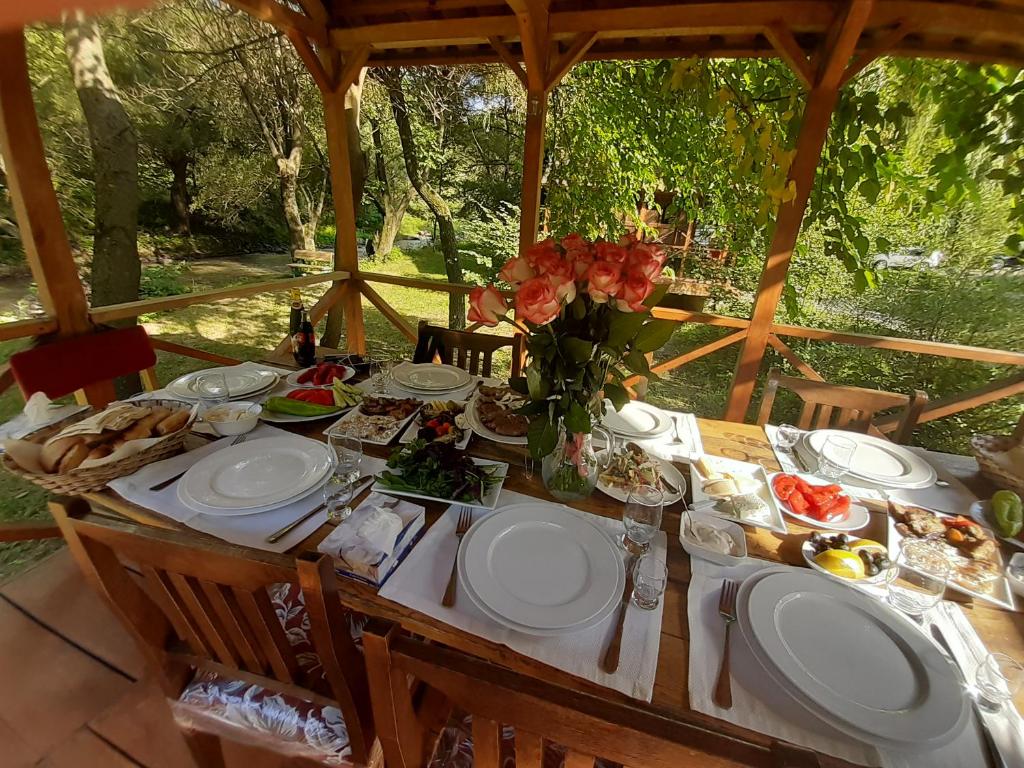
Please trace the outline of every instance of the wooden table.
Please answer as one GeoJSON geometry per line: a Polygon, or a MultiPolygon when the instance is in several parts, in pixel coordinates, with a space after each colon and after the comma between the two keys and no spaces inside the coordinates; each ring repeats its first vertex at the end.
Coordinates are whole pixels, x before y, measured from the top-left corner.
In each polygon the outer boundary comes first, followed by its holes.
{"type": "MultiPolygon", "coordinates": [[[[620,703],[624,721],[637,716],[657,718],[666,737],[671,739],[672,724],[697,724],[764,748],[770,747],[773,739],[691,710],[688,699],[688,650],[687,593],[690,576],[689,558],[679,543],[680,513],[671,507],[664,513],[663,528],[667,533],[669,582],[666,592],[658,662],[652,702],[647,704],[552,668],[502,646],[464,632],[411,609],[378,597],[373,587],[343,578],[344,600],[356,610],[397,622],[409,631],[516,670],[573,689],[597,693],[607,701],[620,703]]],[[[707,419],[697,419],[706,453],[762,464],[769,471],[780,469],[762,427],[707,419]]],[[[991,651],[1000,651],[1024,660],[1024,616],[950,594],[963,605],[969,619],[991,651]]],[[[525,447],[501,445],[473,436],[467,450],[470,455],[508,462],[511,467],[504,487],[541,498],[549,498],[538,473],[528,478],[524,472],[525,447]]],[[[790,532],[784,535],[760,529],[745,528],[750,556],[804,567],[800,546],[811,531],[787,520],[790,532]]],[[[85,495],[92,504],[142,523],[187,531],[208,543],[212,537],[193,531],[150,510],[127,502],[110,490],[85,495]]],[[[313,549],[332,528],[326,524],[284,556],[240,547],[217,541],[223,547],[255,559],[288,564],[293,553],[313,549]]],[[[571,505],[581,510],[618,519],[622,513],[622,504],[596,491],[588,500],[571,505]]],[[[863,536],[884,540],[886,523],[884,513],[875,513],[863,536]]],[[[327,420],[283,426],[318,440],[327,420]]],[[[743,763],[724,757],[701,756],[700,766],[735,766],[743,763]]],[[[449,505],[425,501],[428,525],[432,525],[449,505]]],[[[366,445],[366,454],[385,458],[393,448],[366,445]]],[[[848,766],[846,762],[824,755],[819,756],[821,766],[848,766]]],[[[1018,708],[1024,705],[1024,692],[1017,699],[1018,708]]]]}

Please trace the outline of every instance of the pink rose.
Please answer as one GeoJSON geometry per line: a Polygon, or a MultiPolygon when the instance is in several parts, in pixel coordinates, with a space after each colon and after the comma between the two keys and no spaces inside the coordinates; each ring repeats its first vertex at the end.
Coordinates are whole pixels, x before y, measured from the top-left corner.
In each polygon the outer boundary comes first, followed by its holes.
{"type": "Polygon", "coordinates": [[[575,279],[579,280],[583,279],[589,270],[590,266],[594,263],[594,254],[588,250],[573,250],[566,253],[566,259],[572,266],[575,279]]]}
{"type": "Polygon", "coordinates": [[[643,312],[648,310],[642,303],[651,293],[653,289],[653,284],[651,280],[643,271],[636,269],[631,269],[626,274],[616,300],[616,306],[620,312],[643,312]]]}
{"type": "Polygon", "coordinates": [[[577,233],[572,233],[561,240],[562,247],[568,252],[578,250],[587,250],[589,245],[587,240],[577,233]]]}
{"type": "Polygon", "coordinates": [[[489,285],[485,288],[481,287],[474,288],[469,294],[470,306],[467,316],[471,322],[477,322],[490,326],[496,326],[501,317],[505,315],[508,309],[508,305],[505,299],[493,285],[489,285]]]}
{"type": "Polygon", "coordinates": [[[538,325],[544,325],[552,321],[558,316],[561,305],[555,289],[547,277],[535,277],[523,283],[516,294],[515,299],[515,306],[517,317],[538,325]]]}
{"type": "Polygon", "coordinates": [[[588,292],[592,300],[597,303],[605,303],[618,294],[622,284],[622,268],[620,264],[604,261],[595,261],[587,272],[588,286],[588,292]]]}
{"type": "Polygon", "coordinates": [[[560,302],[570,303],[575,299],[577,292],[576,285],[572,273],[568,274],[562,274],[546,275],[547,279],[554,289],[557,297],[560,302]]]}
{"type": "Polygon", "coordinates": [[[663,255],[660,250],[645,244],[639,244],[631,250],[626,262],[627,269],[641,272],[652,279],[661,273],[663,265],[663,255]]]}
{"type": "Polygon", "coordinates": [[[535,272],[526,259],[522,257],[517,257],[510,260],[504,265],[499,273],[500,278],[514,287],[535,276],[535,272]]]}
{"type": "Polygon", "coordinates": [[[626,261],[627,255],[627,250],[617,244],[602,241],[595,244],[595,249],[597,258],[603,261],[620,264],[626,261]]]}
{"type": "Polygon", "coordinates": [[[555,241],[549,238],[533,245],[528,249],[525,258],[531,267],[535,266],[538,258],[545,254],[552,254],[557,257],[560,257],[555,241]]]}

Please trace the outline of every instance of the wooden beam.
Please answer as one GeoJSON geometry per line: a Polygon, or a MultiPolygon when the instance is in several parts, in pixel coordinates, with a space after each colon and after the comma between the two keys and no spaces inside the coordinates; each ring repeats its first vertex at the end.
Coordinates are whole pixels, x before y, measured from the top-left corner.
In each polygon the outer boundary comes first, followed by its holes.
{"type": "Polygon", "coordinates": [[[526,73],[521,64],[503,41],[496,37],[491,37],[488,41],[503,63],[510,68],[520,81],[525,89],[529,89],[529,85],[526,73]]]}
{"type": "Polygon", "coordinates": [[[326,26],[316,22],[308,16],[297,12],[275,0],[224,0],[230,5],[270,24],[286,34],[291,30],[296,30],[311,40],[319,46],[326,46],[328,42],[328,36],[326,26]]]}
{"type": "Polygon", "coordinates": [[[58,526],[51,521],[30,521],[8,522],[0,524],[0,542],[11,542],[55,538],[60,538],[62,534],[58,526]]]}
{"type": "Polygon", "coordinates": [[[505,38],[518,37],[519,31],[515,17],[511,15],[488,16],[395,22],[347,27],[335,27],[329,32],[333,46],[343,50],[352,49],[361,45],[371,45],[374,49],[398,47],[402,44],[421,43],[439,47],[464,43],[468,41],[486,43],[490,37],[505,38]]]}
{"type": "Polygon", "coordinates": [[[343,270],[309,275],[301,277],[262,282],[168,297],[155,298],[98,307],[91,310],[90,315],[94,322],[101,324],[127,318],[134,318],[144,314],[177,309],[197,304],[211,303],[250,296],[257,294],[289,290],[293,288],[336,280],[347,280],[351,273],[343,270]]]}
{"type": "MultiPolygon", "coordinates": [[[[666,373],[733,344],[740,342],[746,335],[747,330],[740,330],[708,343],[672,359],[651,367],[651,371],[656,374],[666,373]]],[[[647,377],[638,375],[627,378],[624,382],[624,386],[631,387],[647,377]]]]}
{"type": "Polygon", "coordinates": [[[806,88],[812,87],[814,75],[812,66],[804,50],[798,43],[790,30],[783,21],[777,20],[769,24],[764,31],[765,36],[779,55],[786,63],[806,88]]]}
{"type": "Polygon", "coordinates": [[[314,23],[325,28],[329,25],[329,15],[324,3],[322,0],[298,0],[298,3],[314,23]]]}
{"type": "Polygon", "coordinates": [[[370,46],[363,45],[345,53],[342,65],[336,76],[333,89],[344,94],[356,81],[359,77],[360,72],[366,64],[370,53],[370,46]]]}
{"type": "MultiPolygon", "coordinates": [[[[923,410],[917,423],[938,419],[1002,399],[1024,393],[1024,372],[1014,376],[999,380],[980,388],[939,399],[928,403],[923,410]]],[[[893,432],[899,425],[901,414],[895,414],[877,419],[874,423],[882,432],[893,432]]]]}
{"type": "Polygon", "coordinates": [[[548,92],[556,87],[570,70],[587,52],[597,39],[597,32],[581,32],[575,37],[566,51],[559,56],[555,62],[550,63],[545,87],[548,92]]]}
{"type": "Polygon", "coordinates": [[[39,336],[55,332],[58,328],[56,320],[50,316],[43,318],[36,318],[4,323],[0,324],[0,341],[6,341],[18,338],[39,336]]]}
{"type": "Polygon", "coordinates": [[[414,343],[418,340],[417,332],[390,304],[365,282],[361,281],[360,286],[363,295],[409,340],[414,343]]]}
{"type": "Polygon", "coordinates": [[[751,322],[746,319],[720,315],[656,306],[652,311],[652,315],[657,318],[675,320],[679,322],[690,322],[709,325],[737,328],[748,328],[751,322]]]}
{"type": "Polygon", "coordinates": [[[809,379],[823,382],[824,378],[819,375],[813,368],[799,357],[793,350],[774,334],[770,334],[768,338],[768,343],[795,369],[809,379]]]}
{"type": "Polygon", "coordinates": [[[527,91],[527,108],[523,155],[523,171],[520,206],[521,212],[519,250],[521,256],[534,244],[539,226],[541,191],[543,171],[546,114],[548,105],[548,94],[544,89],[527,91]]]}
{"type": "Polygon", "coordinates": [[[840,87],[845,86],[848,82],[876,59],[890,51],[910,33],[915,30],[915,25],[905,21],[900,21],[896,27],[880,37],[876,43],[872,44],[870,48],[860,52],[847,66],[840,79],[840,87]]]}
{"type": "Polygon", "coordinates": [[[528,99],[531,93],[544,93],[547,79],[551,44],[549,29],[549,16],[546,8],[540,8],[532,4],[521,4],[530,7],[530,11],[516,11],[516,18],[527,78],[528,99]]]}
{"type": "Polygon", "coordinates": [[[321,93],[332,90],[333,84],[322,63],[313,49],[308,39],[302,33],[295,29],[290,29],[285,33],[309,72],[321,93]]]}
{"type": "Polygon", "coordinates": [[[178,355],[214,363],[220,365],[236,365],[244,361],[238,359],[199,349],[151,336],[150,341],[155,349],[178,355]]]}
{"type": "MultiPolygon", "coordinates": [[[[371,272],[361,271],[356,276],[360,281],[395,285],[418,289],[436,291],[451,294],[468,294],[478,286],[462,283],[450,283],[433,280],[371,272]]],[[[514,292],[505,289],[501,294],[507,298],[514,298],[514,292]]]]}
{"type": "Polygon", "coordinates": [[[749,333],[740,352],[724,416],[726,420],[743,421],[750,403],[785,282],[794,247],[796,243],[839,92],[839,78],[851,56],[873,6],[873,0],[850,0],[833,25],[833,46],[821,56],[814,86],[809,94],[797,143],[796,153],[788,178],[797,185],[794,199],[780,206],[767,258],[762,272],[751,318],[749,333]]]}
{"type": "Polygon", "coordinates": [[[757,1],[686,3],[669,3],[653,6],[608,8],[555,12],[551,14],[551,30],[553,34],[574,33],[595,30],[608,37],[671,36],[684,35],[713,35],[735,33],[759,34],[772,22],[778,19],[787,19],[792,23],[795,31],[820,30],[826,27],[834,16],[834,4],[802,0],[764,0],[757,1]]]}
{"type": "Polygon", "coordinates": [[[5,162],[6,180],[28,263],[37,286],[40,302],[45,312],[56,320],[58,332],[64,335],[82,334],[92,330],[86,297],[71,250],[47,164],[29,79],[24,35],[21,29],[0,30],[0,152],[5,162]]]}

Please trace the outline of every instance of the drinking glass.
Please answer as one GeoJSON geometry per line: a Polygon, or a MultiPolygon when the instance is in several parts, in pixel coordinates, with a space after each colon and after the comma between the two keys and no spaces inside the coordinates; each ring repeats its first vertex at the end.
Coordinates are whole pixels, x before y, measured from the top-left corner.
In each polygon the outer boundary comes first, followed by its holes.
{"type": "Polygon", "coordinates": [[[652,610],[657,607],[667,584],[667,565],[652,554],[648,554],[638,558],[633,567],[633,601],[636,606],[645,610],[652,610]]]}
{"type": "Polygon", "coordinates": [[[360,464],[363,453],[363,448],[360,439],[337,432],[331,432],[327,434],[328,444],[335,459],[334,476],[344,478],[351,483],[355,483],[359,479],[360,464]]]}
{"type": "Polygon", "coordinates": [[[351,502],[354,495],[355,484],[347,477],[333,475],[324,486],[324,500],[327,518],[331,522],[336,524],[342,522],[352,514],[351,502]]]}
{"type": "Polygon", "coordinates": [[[986,711],[993,712],[999,711],[1005,703],[1013,698],[1024,680],[1024,666],[1012,658],[1002,653],[989,653],[976,670],[977,703],[986,711]]]}
{"type": "Polygon", "coordinates": [[[214,372],[200,373],[196,378],[196,391],[205,409],[227,402],[230,398],[230,392],[223,372],[214,372]]]}
{"type": "Polygon", "coordinates": [[[390,387],[394,380],[393,373],[394,361],[389,358],[375,355],[374,356],[365,358],[369,363],[369,372],[374,390],[378,392],[385,393],[389,392],[390,387]]]}
{"type": "Polygon", "coordinates": [[[778,426],[776,430],[776,444],[779,449],[786,453],[791,453],[799,440],[801,435],[801,431],[793,425],[784,423],[778,426]]]}
{"type": "Polygon", "coordinates": [[[634,554],[645,554],[649,549],[650,541],[661,526],[664,496],[661,490],[648,485],[638,485],[629,490],[623,513],[625,532],[622,538],[623,548],[634,554]]]}
{"type": "Polygon", "coordinates": [[[818,469],[818,475],[836,481],[850,468],[857,445],[855,441],[847,437],[836,435],[829,435],[824,442],[819,456],[818,469]]]}
{"type": "Polygon", "coordinates": [[[918,617],[941,600],[951,573],[951,563],[935,547],[933,542],[916,539],[904,539],[900,545],[900,550],[895,561],[886,574],[887,600],[893,607],[912,617],[918,617]]]}

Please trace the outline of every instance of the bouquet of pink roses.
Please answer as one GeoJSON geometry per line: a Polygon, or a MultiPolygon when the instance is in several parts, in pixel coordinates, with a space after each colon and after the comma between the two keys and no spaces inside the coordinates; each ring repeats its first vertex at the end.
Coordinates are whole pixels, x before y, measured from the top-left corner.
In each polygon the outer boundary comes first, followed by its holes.
{"type": "Polygon", "coordinates": [[[570,446],[589,433],[602,411],[602,393],[619,409],[629,400],[623,382],[631,372],[652,377],[646,355],[666,343],[677,324],[652,318],[649,311],[665,293],[665,285],[656,289],[653,280],[662,270],[666,255],[659,246],[627,237],[618,243],[601,241],[591,242],[574,233],[557,242],[551,238],[533,245],[524,256],[511,259],[500,271],[499,278],[511,286],[514,296],[511,306],[494,284],[471,291],[469,320],[491,326],[507,321],[527,334],[528,363],[523,377],[510,385],[530,397],[522,412],[531,418],[528,439],[532,456],[539,458],[547,456],[571,434],[570,446]],[[515,320],[506,316],[514,306],[515,320]]]}

